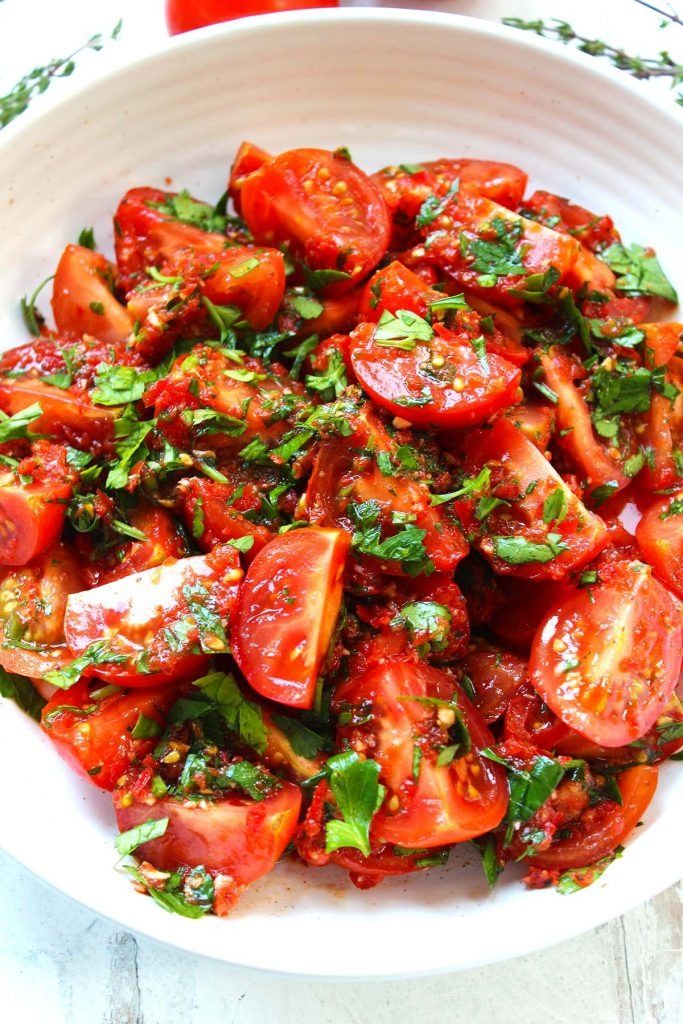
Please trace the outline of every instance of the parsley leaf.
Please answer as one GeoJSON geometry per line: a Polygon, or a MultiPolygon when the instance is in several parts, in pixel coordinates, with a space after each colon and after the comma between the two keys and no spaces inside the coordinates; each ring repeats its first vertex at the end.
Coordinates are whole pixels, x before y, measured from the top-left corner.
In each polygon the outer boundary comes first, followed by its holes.
{"type": "Polygon", "coordinates": [[[138,401],[142,396],[153,375],[147,372],[141,371],[139,367],[120,365],[116,366],[102,363],[98,366],[94,380],[94,388],[91,393],[91,398],[94,404],[104,406],[118,406],[138,401]]]}
{"type": "Polygon", "coordinates": [[[554,491],[544,500],[542,516],[544,523],[549,524],[553,522],[561,523],[567,515],[568,509],[565,491],[563,487],[559,487],[554,491]]]}
{"type": "Polygon", "coordinates": [[[120,664],[127,660],[125,654],[115,654],[104,640],[98,640],[89,645],[86,650],[67,665],[47,672],[43,677],[45,681],[61,689],[68,689],[76,683],[87,668],[107,664],[120,664]]]}
{"type": "Polygon", "coordinates": [[[415,576],[421,573],[429,574],[434,570],[434,566],[428,556],[423,542],[427,532],[410,523],[402,524],[400,529],[393,535],[381,540],[381,527],[379,523],[380,507],[376,500],[362,503],[350,503],[347,510],[357,528],[352,537],[352,546],[360,553],[370,555],[382,560],[399,561],[404,572],[410,576],[415,576]]]}
{"type": "Polygon", "coordinates": [[[568,547],[559,534],[548,533],[545,542],[531,542],[522,537],[506,536],[496,536],[492,538],[495,554],[509,565],[519,565],[531,563],[547,563],[565,551],[568,547]]]}
{"type": "Polygon", "coordinates": [[[618,242],[601,252],[601,257],[617,275],[616,288],[623,293],[629,295],[645,294],[658,296],[672,303],[677,303],[678,299],[676,291],[665,275],[653,251],[635,244],[627,248],[618,242]]]}
{"type": "Polygon", "coordinates": [[[302,722],[296,719],[281,715],[273,714],[272,719],[274,723],[286,736],[296,756],[312,760],[321,752],[331,749],[332,742],[330,737],[321,735],[311,729],[302,722]]]}
{"type": "Polygon", "coordinates": [[[326,766],[331,791],[343,820],[333,819],[326,824],[326,853],[349,847],[359,849],[365,857],[370,855],[369,829],[372,817],[381,804],[385,793],[384,787],[379,784],[379,765],[371,759],[361,760],[356,752],[347,751],[329,758],[326,766]]]}
{"type": "Polygon", "coordinates": [[[427,642],[437,650],[443,649],[448,638],[452,620],[452,614],[447,607],[434,601],[425,600],[407,604],[403,606],[400,613],[392,620],[391,625],[406,626],[412,637],[416,637],[420,643],[427,642]]]}
{"type": "Polygon", "coordinates": [[[387,310],[383,312],[375,329],[373,340],[375,344],[381,347],[394,348],[410,351],[414,350],[418,342],[430,342],[435,334],[430,324],[423,318],[409,310],[400,309],[394,314],[387,310]]]}
{"type": "Polygon", "coordinates": [[[508,777],[510,796],[506,819],[508,826],[507,843],[511,835],[513,824],[527,822],[547,800],[558,785],[565,773],[565,769],[555,761],[543,755],[536,755],[529,770],[517,767],[513,762],[496,754],[491,748],[486,748],[481,751],[482,755],[505,767],[508,777]]]}
{"type": "Polygon", "coordinates": [[[218,233],[224,232],[228,221],[227,217],[209,204],[194,199],[187,191],[183,190],[176,195],[168,195],[164,202],[158,203],[149,201],[146,205],[153,208],[177,221],[197,227],[204,231],[218,233]]]}
{"type": "Polygon", "coordinates": [[[324,400],[330,400],[335,397],[339,397],[348,385],[345,362],[341,352],[336,349],[331,349],[328,355],[328,364],[326,369],[320,373],[308,374],[305,379],[306,388],[321,393],[324,400]]]}
{"type": "Polygon", "coordinates": [[[0,443],[11,440],[25,438],[29,435],[27,428],[36,420],[42,416],[43,410],[39,404],[35,403],[19,411],[10,417],[0,411],[0,443]]]}
{"type": "Polygon", "coordinates": [[[683,498],[675,498],[670,504],[659,516],[660,520],[665,520],[674,516],[683,516],[683,498]]]}
{"type": "Polygon", "coordinates": [[[153,426],[153,421],[139,421],[130,417],[122,417],[116,421],[115,430],[116,434],[120,439],[116,445],[116,451],[118,458],[111,466],[108,473],[105,486],[114,489],[124,489],[128,482],[131,469],[136,461],[145,457],[149,453],[144,441],[153,426]]]}
{"type": "Polygon", "coordinates": [[[267,743],[267,734],[263,721],[261,708],[244,697],[234,677],[230,673],[215,672],[194,681],[193,685],[199,688],[203,698],[207,699],[223,719],[230,730],[237,733],[244,742],[258,753],[263,753],[267,743]]]}

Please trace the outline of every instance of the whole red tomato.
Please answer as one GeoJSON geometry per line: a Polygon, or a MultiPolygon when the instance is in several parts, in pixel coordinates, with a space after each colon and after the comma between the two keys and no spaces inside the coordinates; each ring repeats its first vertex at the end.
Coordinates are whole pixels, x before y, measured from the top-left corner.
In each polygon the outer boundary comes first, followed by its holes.
{"type": "Polygon", "coordinates": [[[166,13],[169,30],[172,35],[178,34],[198,28],[246,16],[300,9],[338,7],[338,0],[167,0],[166,13]]]}

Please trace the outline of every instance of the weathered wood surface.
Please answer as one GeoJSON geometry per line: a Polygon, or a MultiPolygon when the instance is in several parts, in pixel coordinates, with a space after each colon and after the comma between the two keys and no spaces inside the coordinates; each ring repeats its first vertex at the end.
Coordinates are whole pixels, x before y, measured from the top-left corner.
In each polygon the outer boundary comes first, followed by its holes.
{"type": "Polygon", "coordinates": [[[173,950],[117,929],[43,886],[6,858],[0,858],[0,1020],[9,1024],[254,1024],[497,1024],[681,1024],[683,1020],[683,883],[612,923],[546,951],[487,968],[425,980],[352,984],[292,981],[237,971],[173,950]]]}

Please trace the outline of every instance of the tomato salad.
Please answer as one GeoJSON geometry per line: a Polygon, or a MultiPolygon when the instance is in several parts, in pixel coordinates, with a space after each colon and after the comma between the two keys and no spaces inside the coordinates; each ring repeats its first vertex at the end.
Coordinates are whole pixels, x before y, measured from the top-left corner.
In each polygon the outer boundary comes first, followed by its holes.
{"type": "Polygon", "coordinates": [[[526,172],[505,163],[453,158],[388,167],[368,177],[346,150],[296,149],[276,155],[244,142],[233,164],[227,192],[214,207],[182,191],[137,186],[123,196],[114,215],[115,259],[100,254],[90,228],[64,250],[52,281],[52,328],[40,313],[38,292],[21,303],[32,339],[0,356],[0,539],[1,691],[30,712],[76,773],[111,794],[120,832],[115,844],[137,887],[166,909],[191,917],[227,913],[245,887],[271,870],[283,854],[315,868],[335,864],[360,888],[444,863],[455,844],[470,843],[491,885],[508,862],[520,863],[527,885],[570,892],[589,884],[619,852],[653,798],[660,764],[683,747],[683,710],[675,692],[681,666],[683,579],[683,325],[669,321],[677,298],[652,249],[624,243],[611,219],[546,191],[528,192],[526,172]]]}

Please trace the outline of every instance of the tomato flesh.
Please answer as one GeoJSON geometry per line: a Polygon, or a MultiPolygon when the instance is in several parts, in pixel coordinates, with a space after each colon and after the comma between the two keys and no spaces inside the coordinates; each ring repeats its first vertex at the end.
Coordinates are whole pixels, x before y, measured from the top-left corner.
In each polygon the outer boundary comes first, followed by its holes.
{"type": "Polygon", "coordinates": [[[635,533],[636,539],[643,556],[652,567],[655,575],[683,601],[683,490],[654,503],[645,513],[638,523],[635,533]]]}
{"type": "Polygon", "coordinates": [[[582,591],[549,613],[540,624],[532,649],[529,671],[530,680],[545,702],[565,724],[596,743],[609,747],[620,746],[639,739],[652,727],[669,700],[679,678],[683,645],[680,614],[674,600],[643,563],[632,562],[619,565],[610,578],[588,591],[582,591]]]}
{"type": "Polygon", "coordinates": [[[228,875],[239,888],[250,884],[270,871],[289,843],[295,831],[301,804],[301,791],[294,784],[282,782],[277,792],[259,801],[237,797],[191,803],[167,797],[151,802],[127,802],[125,789],[115,794],[115,808],[119,829],[123,832],[151,818],[167,817],[169,821],[165,834],[142,845],[137,851],[137,856],[149,861],[162,871],[174,871],[185,865],[192,867],[202,866],[208,871],[228,875]]]}
{"type": "Polygon", "coordinates": [[[387,797],[373,820],[372,835],[376,842],[396,844],[410,848],[431,848],[470,839],[497,826],[505,814],[508,797],[504,775],[498,766],[480,756],[479,750],[494,741],[483,721],[461,692],[452,678],[439,670],[420,664],[393,662],[372,668],[341,686],[335,693],[335,705],[352,713],[355,708],[370,723],[354,727],[341,726],[339,738],[350,740],[353,749],[370,751],[380,767],[380,780],[387,789],[387,797]],[[472,751],[442,766],[436,764],[436,742],[446,746],[450,739],[436,719],[436,708],[424,703],[425,698],[454,700],[463,715],[472,740],[472,751]],[[416,744],[422,752],[416,778],[414,772],[416,744]]]}
{"type": "Polygon", "coordinates": [[[211,653],[224,653],[228,645],[220,633],[231,612],[236,596],[236,586],[242,575],[236,550],[228,547],[208,556],[200,556],[172,561],[141,573],[127,576],[91,590],[71,595],[68,599],[64,624],[66,641],[74,656],[81,655],[96,641],[105,639],[113,654],[123,659],[96,665],[95,675],[118,685],[142,687],[189,677],[193,671],[200,675],[211,653]]]}
{"type": "Polygon", "coordinates": [[[512,404],[516,399],[520,378],[519,369],[496,355],[488,355],[485,363],[477,355],[466,337],[461,337],[440,326],[436,327],[430,344],[417,343],[411,351],[378,345],[378,328],[364,323],[351,334],[351,362],[359,382],[378,404],[400,418],[421,427],[448,428],[471,426],[482,422],[498,410],[512,404]]]}
{"type": "Polygon", "coordinates": [[[311,527],[304,530],[295,530],[275,538],[256,556],[246,574],[232,622],[231,635],[235,659],[250,685],[261,695],[287,705],[310,708],[314,700],[317,681],[336,623],[341,603],[343,576],[350,539],[343,531],[311,527]]]}
{"type": "Polygon", "coordinates": [[[80,337],[86,333],[106,342],[113,343],[126,340],[132,332],[133,323],[125,307],[118,302],[112,293],[114,268],[102,255],[82,246],[68,245],[58,265],[54,281],[52,304],[57,330],[80,337]]]}

